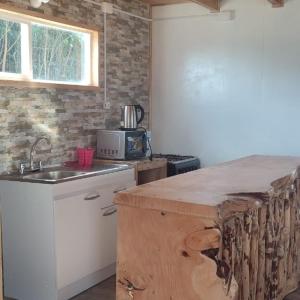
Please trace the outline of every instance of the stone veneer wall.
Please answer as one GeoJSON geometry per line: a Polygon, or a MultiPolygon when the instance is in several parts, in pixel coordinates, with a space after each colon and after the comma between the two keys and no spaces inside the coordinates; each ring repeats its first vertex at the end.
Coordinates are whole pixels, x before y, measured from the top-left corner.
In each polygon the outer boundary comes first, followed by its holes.
{"type": "MultiPolygon", "coordinates": [[[[108,15],[107,19],[108,29],[107,35],[108,49],[108,97],[112,105],[110,110],[104,110],[103,81],[103,16],[99,7],[80,0],[50,0],[49,3],[36,10],[45,14],[63,18],[83,24],[98,26],[100,33],[100,82],[101,88],[99,92],[63,90],[59,89],[39,89],[4,87],[0,87],[0,172],[8,171],[16,168],[20,162],[28,160],[30,147],[37,137],[43,135],[50,136],[52,143],[52,152],[47,151],[45,146],[43,156],[50,165],[72,159],[76,146],[96,146],[95,134],[97,129],[109,128],[116,129],[119,124],[121,104],[140,103],[146,109],[146,118],[142,125],[148,126],[149,114],[149,77],[150,55],[150,28],[148,23],[131,17],[120,14],[108,15]]],[[[138,0],[108,0],[124,10],[149,18],[149,6],[138,0]]],[[[16,0],[6,1],[0,0],[0,2],[18,7],[32,9],[29,5],[29,0],[16,0]]]]}

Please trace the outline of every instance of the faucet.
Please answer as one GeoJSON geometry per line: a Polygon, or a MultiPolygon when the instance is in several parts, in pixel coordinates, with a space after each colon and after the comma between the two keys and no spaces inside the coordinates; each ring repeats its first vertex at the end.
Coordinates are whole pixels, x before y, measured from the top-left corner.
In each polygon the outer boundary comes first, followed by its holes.
{"type": "Polygon", "coordinates": [[[35,168],[34,160],[33,158],[33,154],[35,151],[40,142],[44,140],[44,142],[45,140],[50,147],[51,145],[50,139],[49,139],[46,137],[39,137],[33,144],[30,151],[30,163],[29,161],[30,167],[30,171],[42,170],[42,164],[41,160],[39,163],[39,167],[37,168],[35,168]]]}

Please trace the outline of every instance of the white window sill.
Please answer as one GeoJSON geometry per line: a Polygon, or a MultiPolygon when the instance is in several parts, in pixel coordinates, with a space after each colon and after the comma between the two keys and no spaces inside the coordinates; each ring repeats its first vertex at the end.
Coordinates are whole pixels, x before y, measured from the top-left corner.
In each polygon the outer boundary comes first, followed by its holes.
{"type": "Polygon", "coordinates": [[[23,88],[44,89],[42,88],[55,89],[75,90],[90,91],[100,91],[100,86],[84,85],[73,84],[61,83],[42,82],[32,81],[28,81],[10,80],[6,80],[0,79],[0,86],[23,88]]]}

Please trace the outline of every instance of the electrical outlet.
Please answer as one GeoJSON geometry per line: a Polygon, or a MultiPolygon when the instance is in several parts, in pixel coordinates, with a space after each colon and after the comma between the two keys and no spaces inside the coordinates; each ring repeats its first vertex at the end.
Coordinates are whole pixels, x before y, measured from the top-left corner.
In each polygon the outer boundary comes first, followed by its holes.
{"type": "Polygon", "coordinates": [[[110,109],[111,107],[111,103],[109,102],[105,102],[104,105],[104,109],[110,109]]]}

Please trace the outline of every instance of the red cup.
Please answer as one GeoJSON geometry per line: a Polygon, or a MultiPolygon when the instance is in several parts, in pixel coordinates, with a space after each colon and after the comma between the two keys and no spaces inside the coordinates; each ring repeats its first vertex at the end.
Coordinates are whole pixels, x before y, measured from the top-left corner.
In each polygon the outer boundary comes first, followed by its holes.
{"type": "Polygon", "coordinates": [[[95,150],[92,148],[86,148],[84,152],[85,157],[85,161],[84,166],[87,167],[91,167],[91,166],[93,162],[94,154],[95,150]]]}
{"type": "Polygon", "coordinates": [[[83,148],[77,148],[77,157],[79,166],[83,167],[85,164],[85,149],[83,148]]]}

